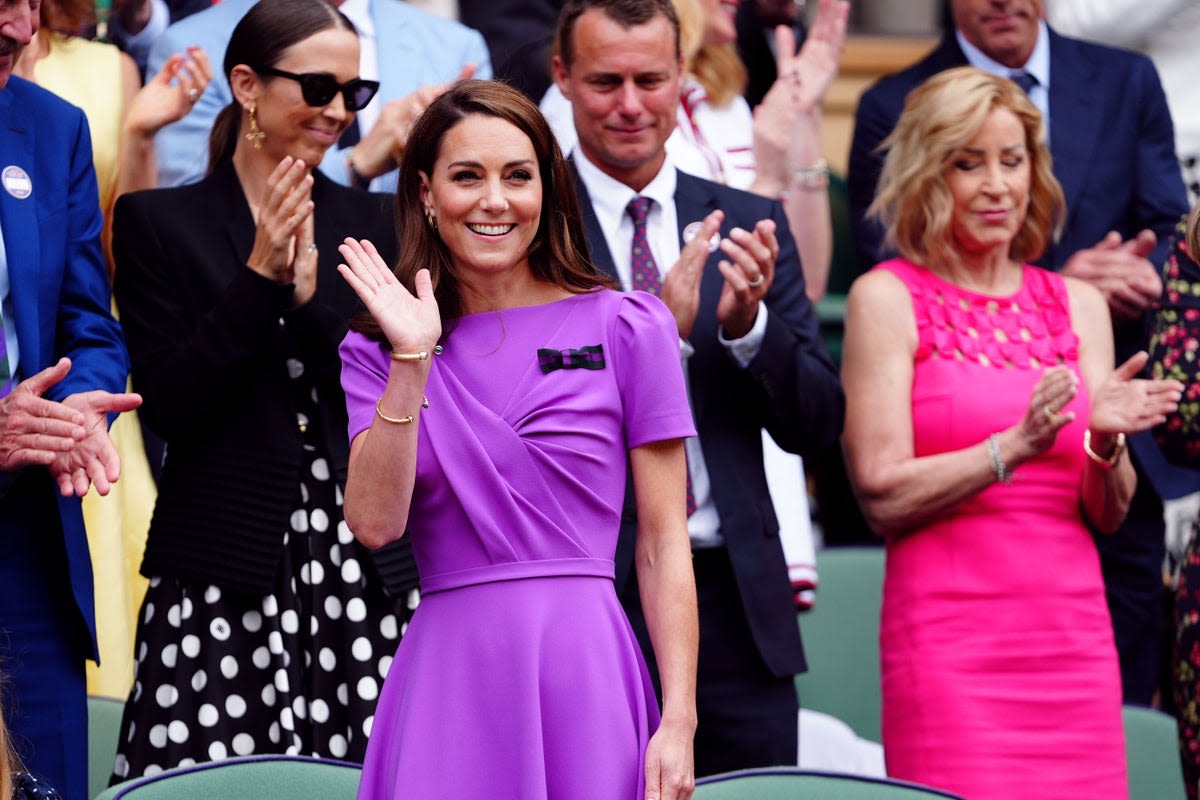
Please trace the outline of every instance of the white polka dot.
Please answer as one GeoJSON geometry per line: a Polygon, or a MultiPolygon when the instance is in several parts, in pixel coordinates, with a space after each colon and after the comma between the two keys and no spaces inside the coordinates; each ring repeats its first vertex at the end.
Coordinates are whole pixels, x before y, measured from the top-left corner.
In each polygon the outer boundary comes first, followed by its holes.
{"type": "Polygon", "coordinates": [[[156,690],[155,697],[156,701],[161,708],[168,708],[174,705],[177,701],[179,696],[179,691],[173,685],[163,684],[156,690]]]}
{"type": "Polygon", "coordinates": [[[170,723],[168,727],[167,734],[170,740],[177,744],[181,744],[187,741],[189,737],[189,733],[188,726],[183,722],[179,720],[175,720],[170,723]]]}
{"type": "Polygon", "coordinates": [[[337,701],[343,705],[349,705],[350,701],[350,691],[344,683],[339,683],[337,689],[337,701]]]}
{"type": "Polygon", "coordinates": [[[320,481],[327,481],[331,475],[327,461],[323,458],[317,458],[312,462],[311,472],[314,478],[320,481]]]}
{"type": "MultiPolygon", "coordinates": [[[[300,489],[301,491],[301,500],[303,505],[307,505],[309,501],[310,496],[308,487],[305,483],[301,483],[300,489]]],[[[305,448],[310,450],[314,448],[309,447],[305,448]]]]}
{"type": "Polygon", "coordinates": [[[153,603],[147,602],[144,608],[143,620],[147,623],[153,619],[155,612],[155,607],[153,603]]]}
{"type": "Polygon", "coordinates": [[[205,703],[198,708],[197,719],[198,723],[205,727],[211,727],[215,725],[219,718],[219,713],[216,707],[209,703],[205,703]]]}
{"type": "Polygon", "coordinates": [[[364,700],[369,701],[375,700],[378,694],[378,686],[376,681],[371,676],[366,676],[359,680],[357,687],[357,695],[364,700]]]}
{"type": "Polygon", "coordinates": [[[191,683],[194,692],[199,692],[203,690],[207,683],[207,677],[206,672],[202,669],[195,672],[192,678],[191,683]]]}
{"type": "Polygon", "coordinates": [[[297,509],[291,514],[290,521],[290,528],[298,533],[306,533],[308,530],[308,513],[303,509],[297,509]]]}
{"type": "Polygon", "coordinates": [[[249,632],[256,632],[262,628],[262,614],[255,610],[249,610],[242,616],[242,623],[245,630],[249,632]]]}
{"type": "Polygon", "coordinates": [[[170,626],[177,628],[180,626],[181,616],[181,611],[179,605],[175,604],[170,607],[167,613],[167,619],[170,626]]]}
{"type": "Polygon", "coordinates": [[[365,637],[359,637],[351,644],[351,652],[354,658],[359,661],[368,661],[372,656],[372,647],[370,641],[365,637]]]}
{"type": "Polygon", "coordinates": [[[354,536],[351,530],[344,520],[338,523],[337,534],[338,542],[343,545],[347,545],[354,541],[354,536]]]}
{"type": "Polygon", "coordinates": [[[355,584],[362,578],[362,571],[357,559],[349,558],[342,564],[341,571],[342,578],[346,583],[355,584]]]}
{"type": "Polygon", "coordinates": [[[221,594],[219,587],[210,585],[205,591],[204,598],[206,602],[211,605],[219,601],[221,594]]]}
{"type": "Polygon", "coordinates": [[[298,696],[293,701],[292,705],[295,716],[299,719],[305,719],[307,714],[307,704],[304,697],[298,696]]]}
{"type": "Polygon", "coordinates": [[[210,624],[210,632],[214,639],[218,641],[225,641],[229,639],[231,633],[229,624],[223,617],[217,617],[212,620],[210,624]]]}
{"type": "Polygon", "coordinates": [[[278,615],[278,604],[274,595],[269,595],[264,598],[262,606],[263,614],[267,617],[273,617],[278,615]]]}
{"type": "Polygon", "coordinates": [[[326,532],[329,527],[329,518],[328,513],[321,509],[314,509],[310,515],[310,524],[314,530],[320,533],[326,532]]]}
{"type": "Polygon", "coordinates": [[[221,672],[227,679],[232,680],[237,677],[238,671],[238,664],[237,659],[232,656],[225,656],[221,661],[221,672]]]}
{"type": "Polygon", "coordinates": [[[261,696],[262,700],[265,706],[269,707],[273,707],[276,701],[276,691],[273,684],[268,684],[262,689],[261,696]]]}
{"type": "Polygon", "coordinates": [[[345,738],[340,734],[336,734],[330,737],[329,746],[329,751],[332,756],[336,758],[344,758],[348,750],[348,744],[345,738]]]}
{"type": "Polygon", "coordinates": [[[163,665],[169,669],[174,669],[177,663],[178,649],[178,645],[172,643],[163,648],[161,658],[163,665]]]}
{"type": "Polygon", "coordinates": [[[247,705],[244,699],[239,695],[234,694],[229,696],[226,700],[225,705],[226,713],[231,717],[236,719],[242,717],[245,713],[247,709],[247,705]]]}
{"type": "Polygon", "coordinates": [[[224,743],[220,741],[216,741],[211,744],[208,749],[208,753],[210,760],[216,761],[225,759],[228,756],[226,747],[224,743]]]}
{"type": "Polygon", "coordinates": [[[300,741],[298,736],[293,736],[293,742],[285,748],[285,755],[299,755],[301,746],[300,741]]]}
{"type": "Polygon", "coordinates": [[[342,560],[341,548],[345,545],[339,544],[335,544],[330,549],[329,558],[333,566],[340,567],[342,560]]]}
{"type": "Polygon", "coordinates": [[[195,765],[196,763],[195,759],[188,757],[184,757],[186,758],[181,759],[177,767],[187,767],[195,765]]]}
{"type": "Polygon", "coordinates": [[[253,665],[259,669],[266,669],[270,662],[270,654],[266,646],[260,646],[254,650],[251,657],[253,665]]]}
{"type": "Polygon", "coordinates": [[[382,636],[387,639],[392,640],[396,639],[398,633],[397,626],[397,617],[393,614],[387,614],[380,620],[379,629],[382,636]]]}
{"type": "Polygon", "coordinates": [[[286,731],[291,732],[295,730],[295,723],[294,716],[290,707],[285,707],[280,710],[279,720],[283,730],[286,731]]]}
{"type": "Polygon", "coordinates": [[[341,507],[343,504],[343,494],[341,489],[339,485],[335,484],[335,502],[336,506],[341,507]]]}
{"type": "Polygon", "coordinates": [[[137,726],[136,722],[132,721],[130,723],[127,739],[128,743],[134,741],[137,726]]]}
{"type": "Polygon", "coordinates": [[[240,733],[235,735],[232,741],[232,747],[234,752],[239,755],[248,755],[253,753],[255,748],[253,739],[248,733],[240,733]]]}
{"type": "Polygon", "coordinates": [[[167,725],[158,724],[153,726],[149,732],[148,739],[152,746],[158,748],[164,748],[167,742],[167,725]]]}
{"type": "Polygon", "coordinates": [[[420,600],[420,593],[419,589],[413,589],[409,591],[407,599],[407,606],[410,611],[414,610],[418,607],[420,600]]]}
{"type": "Polygon", "coordinates": [[[268,732],[268,739],[274,744],[278,744],[281,739],[281,732],[279,723],[277,721],[271,723],[268,732]]]}
{"type": "Polygon", "coordinates": [[[285,548],[289,544],[290,538],[290,533],[286,530],[283,535],[282,544],[285,548]]]}
{"type": "Polygon", "coordinates": [[[284,652],[281,657],[282,663],[284,668],[290,667],[292,660],[291,653],[287,652],[284,652]]]}
{"type": "Polygon", "coordinates": [[[282,654],[284,652],[282,634],[278,631],[272,631],[268,636],[268,647],[271,654],[276,655],[282,654]]]}
{"type": "MultiPolygon", "coordinates": [[[[309,618],[310,624],[310,635],[315,637],[320,628],[320,622],[318,618],[314,616],[309,618]]],[[[306,650],[306,654],[310,656],[306,663],[311,663],[311,654],[306,650]]]]}
{"type": "Polygon", "coordinates": [[[150,652],[150,648],[147,647],[145,642],[142,642],[141,646],[138,648],[138,652],[137,661],[146,661],[146,653],[150,652]]]}
{"type": "Polygon", "coordinates": [[[341,617],[342,611],[342,604],[339,598],[332,596],[326,598],[324,606],[326,614],[331,620],[337,620],[341,617]]]}
{"type": "Polygon", "coordinates": [[[180,614],[182,620],[190,619],[193,613],[193,604],[190,598],[184,597],[181,603],[181,610],[180,614]]]}
{"type": "Polygon", "coordinates": [[[281,614],[280,621],[280,626],[283,631],[288,634],[294,634],[298,632],[299,628],[299,619],[297,614],[293,609],[288,609],[281,614]]]}
{"type": "Polygon", "coordinates": [[[281,669],[276,671],[274,682],[276,689],[280,692],[285,693],[289,692],[290,686],[288,676],[285,670],[281,669]]]}
{"type": "Polygon", "coordinates": [[[312,561],[305,564],[301,570],[301,576],[303,581],[310,585],[315,585],[320,584],[324,580],[325,572],[323,565],[317,561],[312,561]]]}
{"type": "Polygon", "coordinates": [[[366,618],[367,614],[366,604],[361,598],[355,597],[348,601],[346,605],[346,616],[348,620],[355,622],[361,622],[366,618]]]}
{"type": "Polygon", "coordinates": [[[181,648],[184,655],[190,658],[194,658],[200,653],[200,641],[199,637],[193,634],[189,634],[184,637],[181,643],[181,648]]]}
{"type": "Polygon", "coordinates": [[[319,698],[312,701],[309,711],[312,722],[319,724],[325,723],[329,717],[329,711],[328,704],[319,698]]]}
{"type": "Polygon", "coordinates": [[[133,697],[134,703],[142,699],[142,686],[141,681],[137,683],[133,684],[133,697]]]}
{"type": "Polygon", "coordinates": [[[393,657],[389,655],[385,655],[378,661],[378,671],[381,679],[386,679],[393,661],[393,657]]]}
{"type": "Polygon", "coordinates": [[[115,758],[113,770],[114,774],[123,778],[128,777],[129,771],[129,765],[127,759],[124,755],[118,753],[115,758]]]}
{"type": "Polygon", "coordinates": [[[294,358],[289,358],[286,362],[287,369],[290,379],[298,379],[304,372],[304,368],[302,362],[294,358]]]}
{"type": "Polygon", "coordinates": [[[337,663],[337,659],[336,655],[332,649],[328,647],[323,647],[320,651],[318,657],[319,662],[322,668],[331,672],[336,668],[337,663]]]}
{"type": "Polygon", "coordinates": [[[370,715],[363,721],[362,728],[364,735],[369,738],[373,724],[374,715],[370,715]]]}
{"type": "Polygon", "coordinates": [[[147,764],[143,771],[143,777],[152,777],[164,771],[163,767],[157,764],[147,764]]]}

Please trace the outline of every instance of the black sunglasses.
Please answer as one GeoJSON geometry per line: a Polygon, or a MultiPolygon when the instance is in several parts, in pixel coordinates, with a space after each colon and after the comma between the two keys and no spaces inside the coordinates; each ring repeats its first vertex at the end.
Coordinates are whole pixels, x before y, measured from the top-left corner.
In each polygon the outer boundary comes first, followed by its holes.
{"type": "Polygon", "coordinates": [[[299,82],[304,101],[310,106],[321,107],[329,104],[338,93],[342,94],[345,106],[348,111],[358,111],[365,107],[375,95],[379,88],[380,82],[358,78],[339,84],[332,75],[325,73],[312,73],[296,74],[268,67],[254,69],[261,75],[287,78],[299,82]]]}

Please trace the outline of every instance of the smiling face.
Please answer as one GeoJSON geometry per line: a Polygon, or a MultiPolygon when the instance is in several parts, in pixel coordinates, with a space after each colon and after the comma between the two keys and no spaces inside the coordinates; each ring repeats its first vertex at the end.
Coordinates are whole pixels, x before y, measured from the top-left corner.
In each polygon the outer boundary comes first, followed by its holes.
{"type": "Polygon", "coordinates": [[[4,88],[24,47],[28,45],[39,27],[40,18],[39,14],[40,0],[0,0],[0,89],[4,88]]]}
{"type": "Polygon", "coordinates": [[[595,7],[584,12],[577,20],[573,34],[572,63],[568,68],[557,55],[552,62],[557,85],[570,102],[581,151],[599,169],[630,188],[640,190],[657,174],[665,160],[665,143],[675,127],[680,92],[682,63],[676,52],[675,32],[665,15],[656,16],[645,23],[626,28],[595,7]]]}
{"type": "Polygon", "coordinates": [[[465,280],[486,275],[500,275],[515,270],[529,272],[528,251],[538,231],[542,206],[543,190],[536,153],[529,137],[514,125],[497,117],[469,114],[445,133],[431,174],[421,173],[421,202],[436,221],[438,234],[448,249],[455,272],[465,280]]]}
{"type": "Polygon", "coordinates": [[[994,60],[1015,70],[1025,65],[1035,46],[1039,32],[1040,0],[952,0],[951,5],[956,26],[968,41],[994,60]]]}
{"type": "MultiPolygon", "coordinates": [[[[282,77],[258,76],[246,68],[238,66],[233,77],[242,90],[238,92],[238,100],[244,105],[255,105],[258,125],[266,135],[261,153],[274,164],[288,154],[312,166],[319,164],[328,148],[336,143],[340,135],[353,120],[354,114],[346,110],[340,92],[326,106],[314,107],[306,104],[298,81],[282,77]],[[244,69],[249,73],[238,80],[239,71],[244,69]]],[[[359,76],[359,48],[357,35],[350,31],[329,27],[289,47],[272,67],[291,73],[329,73],[341,84],[359,76]]]]}
{"type": "Polygon", "coordinates": [[[1000,253],[1006,258],[1011,244],[1025,222],[1031,185],[1031,169],[1024,128],[1016,115],[1006,108],[997,107],[988,114],[979,132],[964,146],[955,152],[944,179],[954,202],[951,232],[958,249],[969,257],[1000,253]]]}

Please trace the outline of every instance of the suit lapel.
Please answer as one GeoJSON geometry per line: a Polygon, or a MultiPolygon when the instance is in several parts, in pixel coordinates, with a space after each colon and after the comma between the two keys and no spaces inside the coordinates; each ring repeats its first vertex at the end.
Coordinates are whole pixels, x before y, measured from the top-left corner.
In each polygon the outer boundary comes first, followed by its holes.
{"type": "Polygon", "coordinates": [[[32,193],[24,199],[18,199],[4,189],[0,189],[0,226],[3,230],[7,267],[16,331],[20,349],[25,354],[21,361],[21,376],[26,377],[36,371],[41,350],[39,290],[38,271],[41,257],[37,229],[37,204],[39,200],[39,182],[50,178],[37,173],[34,162],[32,129],[23,113],[13,105],[13,92],[0,90],[0,172],[11,166],[24,170],[32,182],[32,193]]]}
{"type": "Polygon", "coordinates": [[[1064,227],[1069,228],[1100,133],[1104,128],[1104,121],[1096,117],[1097,105],[1091,92],[1086,89],[1095,79],[1095,65],[1071,41],[1051,31],[1051,81],[1049,103],[1051,123],[1051,150],[1053,158],[1053,171],[1063,188],[1067,213],[1064,227]]]}
{"type": "Polygon", "coordinates": [[[231,161],[227,160],[216,166],[209,178],[205,180],[210,198],[208,204],[210,208],[224,209],[225,215],[223,223],[226,239],[236,257],[232,264],[247,264],[252,249],[256,230],[253,217],[231,161]]]}
{"type": "Polygon", "coordinates": [[[567,160],[576,187],[581,213],[593,263],[598,270],[618,281],[620,277],[617,273],[612,255],[608,246],[606,237],[597,218],[586,187],[577,170],[573,157],[567,160]]]}

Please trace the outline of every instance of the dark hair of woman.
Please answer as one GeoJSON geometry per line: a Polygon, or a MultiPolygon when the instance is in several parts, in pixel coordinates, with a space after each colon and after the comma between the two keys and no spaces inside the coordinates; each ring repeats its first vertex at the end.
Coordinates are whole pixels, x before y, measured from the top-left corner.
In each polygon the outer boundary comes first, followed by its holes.
{"type": "MultiPolygon", "coordinates": [[[[432,176],[446,133],[469,115],[481,115],[506,120],[530,138],[536,157],[543,194],[538,229],[527,254],[532,275],[574,294],[613,283],[591,264],[573,178],[549,126],[536,106],[521,92],[499,81],[467,80],[456,83],[431,104],[415,124],[401,161],[396,205],[397,239],[400,248],[396,276],[412,292],[416,272],[428,267],[442,319],[452,320],[463,315],[462,285],[452,266],[451,254],[435,229],[427,222],[421,198],[421,173],[432,176]]],[[[369,314],[356,317],[351,328],[382,341],[382,332],[369,314]]]]}
{"type": "MultiPolygon", "coordinates": [[[[233,30],[224,58],[223,68],[227,81],[236,65],[245,64],[253,69],[273,67],[290,47],[324,30],[341,29],[357,33],[352,23],[336,8],[323,0],[262,0],[253,5],[233,30]]],[[[209,172],[218,163],[231,157],[236,147],[242,109],[235,99],[221,111],[214,122],[209,142],[209,172]]]]}

